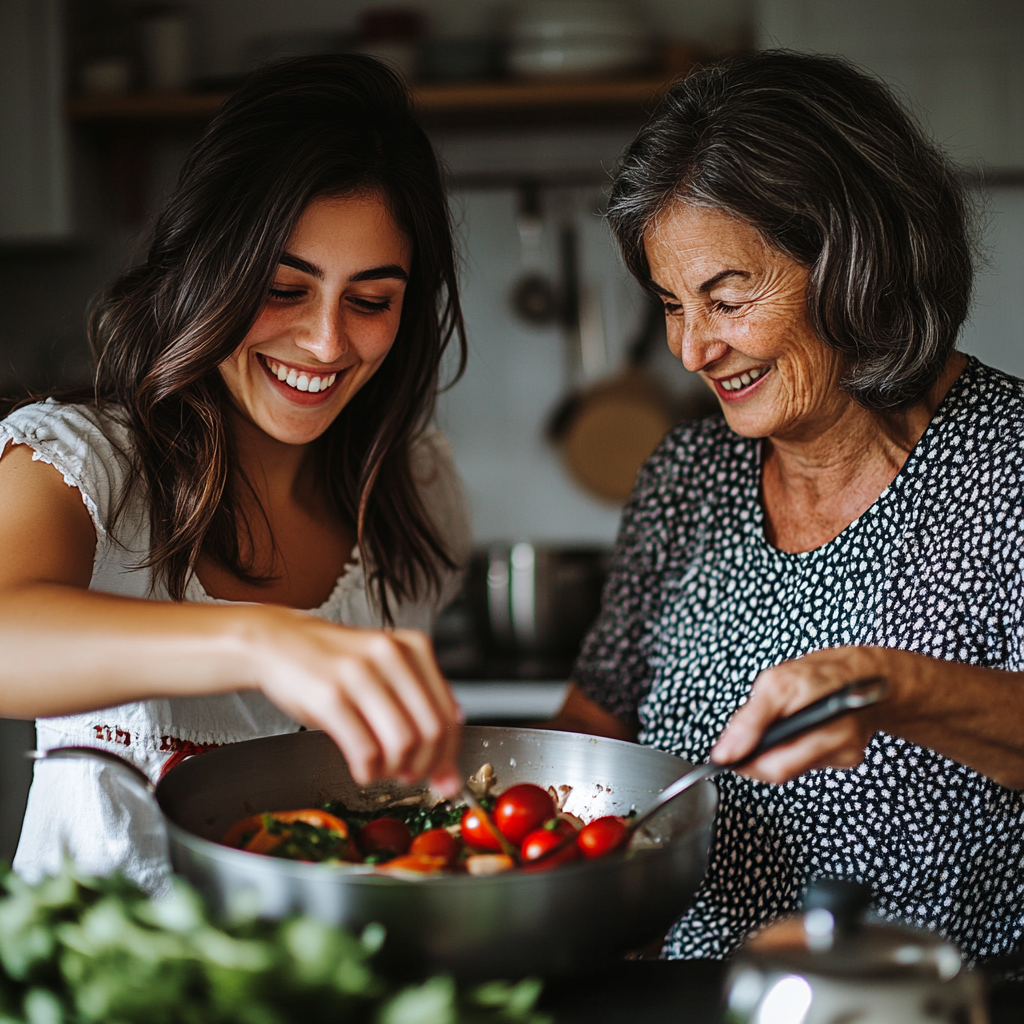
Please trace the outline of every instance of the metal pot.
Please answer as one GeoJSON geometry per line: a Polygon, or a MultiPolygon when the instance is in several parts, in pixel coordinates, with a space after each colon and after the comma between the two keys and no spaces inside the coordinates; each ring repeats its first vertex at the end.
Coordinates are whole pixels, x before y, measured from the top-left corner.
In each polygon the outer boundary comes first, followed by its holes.
{"type": "Polygon", "coordinates": [[[803,913],[772,924],[749,940],[736,956],[728,981],[727,1018],[733,1024],[773,1021],[782,1024],[834,1024],[847,1021],[859,1024],[986,1024],[988,1017],[979,976],[964,970],[958,948],[934,933],[863,917],[872,897],[869,887],[835,878],[814,882],[805,899],[803,913]]]}
{"type": "MultiPolygon", "coordinates": [[[[389,932],[385,952],[393,964],[449,970],[462,977],[505,976],[580,969],[647,943],[663,934],[685,908],[705,872],[717,800],[715,787],[705,782],[665,809],[648,827],[649,842],[644,849],[538,873],[514,872],[491,877],[437,876],[410,881],[374,874],[357,874],[331,866],[286,861],[228,848],[216,842],[236,820],[257,812],[314,806],[338,798],[354,809],[369,809],[415,790],[390,780],[362,789],[353,782],[337,746],[322,732],[302,732],[227,745],[180,763],[154,789],[166,823],[172,864],[219,910],[227,910],[245,893],[255,893],[261,913],[274,918],[299,911],[357,931],[370,922],[381,922],[389,932]]],[[[465,727],[458,766],[467,776],[487,761],[493,765],[501,788],[520,782],[573,787],[565,809],[584,817],[627,813],[633,806],[641,807],[689,768],[686,762],[667,753],[635,744],[577,734],[495,727],[465,727]]],[[[82,748],[49,752],[48,756],[81,756],[82,748]]],[[[117,756],[95,751],[107,761],[117,756]]]]}

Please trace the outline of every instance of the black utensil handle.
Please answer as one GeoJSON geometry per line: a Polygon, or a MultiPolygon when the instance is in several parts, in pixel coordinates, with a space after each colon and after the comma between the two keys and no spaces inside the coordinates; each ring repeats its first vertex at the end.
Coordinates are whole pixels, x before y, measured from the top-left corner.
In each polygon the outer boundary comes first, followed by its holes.
{"type": "Polygon", "coordinates": [[[775,722],[768,728],[755,748],[747,756],[723,766],[732,769],[746,765],[765,753],[848,713],[877,703],[884,698],[888,690],[888,680],[882,676],[874,676],[850,682],[840,689],[810,704],[791,715],[775,722]]]}

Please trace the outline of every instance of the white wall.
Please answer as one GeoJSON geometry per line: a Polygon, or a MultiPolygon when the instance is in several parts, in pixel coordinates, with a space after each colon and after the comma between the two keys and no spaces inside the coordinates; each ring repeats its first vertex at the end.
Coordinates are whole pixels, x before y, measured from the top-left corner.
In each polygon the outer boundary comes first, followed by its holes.
{"type": "Polygon", "coordinates": [[[884,78],[907,98],[932,134],[960,162],[974,170],[990,169],[1019,183],[1014,187],[1000,185],[985,192],[984,241],[987,264],[980,270],[973,312],[962,337],[962,346],[993,365],[1024,377],[1024,4],[1019,0],[759,0],[756,16],[758,45],[791,47],[808,51],[844,54],[884,78]]]}

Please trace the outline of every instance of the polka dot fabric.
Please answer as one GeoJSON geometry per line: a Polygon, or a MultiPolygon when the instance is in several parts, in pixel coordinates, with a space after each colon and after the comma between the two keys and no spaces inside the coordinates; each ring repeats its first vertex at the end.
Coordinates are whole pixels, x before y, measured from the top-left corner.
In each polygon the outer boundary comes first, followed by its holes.
{"type": "MultiPolygon", "coordinates": [[[[649,461],[625,510],[602,612],[581,650],[573,675],[586,694],[612,712],[640,723],[640,741],[700,763],[761,670],[812,651],[846,645],[888,646],[964,663],[1019,671],[1024,665],[1021,582],[1024,577],[1024,383],[971,359],[896,479],[867,511],[831,542],[808,553],[784,554],[765,541],[759,496],[760,442],[737,437],[719,417],[675,427],[649,461]]],[[[823,875],[870,883],[880,914],[939,931],[957,942],[971,959],[1009,952],[1024,932],[1024,797],[945,757],[879,732],[856,770],[814,770],[781,787],[728,775],[718,781],[721,803],[709,870],[694,903],[666,937],[665,957],[725,957],[760,924],[796,908],[809,880],[823,875]]]]}

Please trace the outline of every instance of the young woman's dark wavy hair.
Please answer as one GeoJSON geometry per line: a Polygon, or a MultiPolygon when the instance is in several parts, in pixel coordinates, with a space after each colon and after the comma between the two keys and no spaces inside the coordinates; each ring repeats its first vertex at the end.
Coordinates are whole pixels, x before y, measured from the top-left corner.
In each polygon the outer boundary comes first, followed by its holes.
{"type": "Polygon", "coordinates": [[[442,356],[454,337],[459,345],[458,377],[466,357],[450,216],[438,163],[399,78],[381,62],[361,56],[322,56],[285,61],[260,68],[227,100],[184,162],[176,189],[158,220],[148,258],[106,290],[91,312],[88,335],[96,357],[95,402],[123,409],[135,443],[136,485],[146,487],[151,511],[150,566],[176,601],[182,599],[201,552],[248,581],[258,581],[238,542],[247,527],[237,500],[247,485],[234,464],[226,417],[229,398],[217,368],[237,347],[254,324],[295,223],[313,198],[378,193],[413,243],[412,264],[397,338],[381,366],[316,443],[323,479],[336,509],[355,524],[372,591],[386,621],[392,621],[388,597],[414,599],[438,585],[441,566],[453,567],[452,557],[420,499],[410,462],[410,447],[433,413],[442,356]]]}

